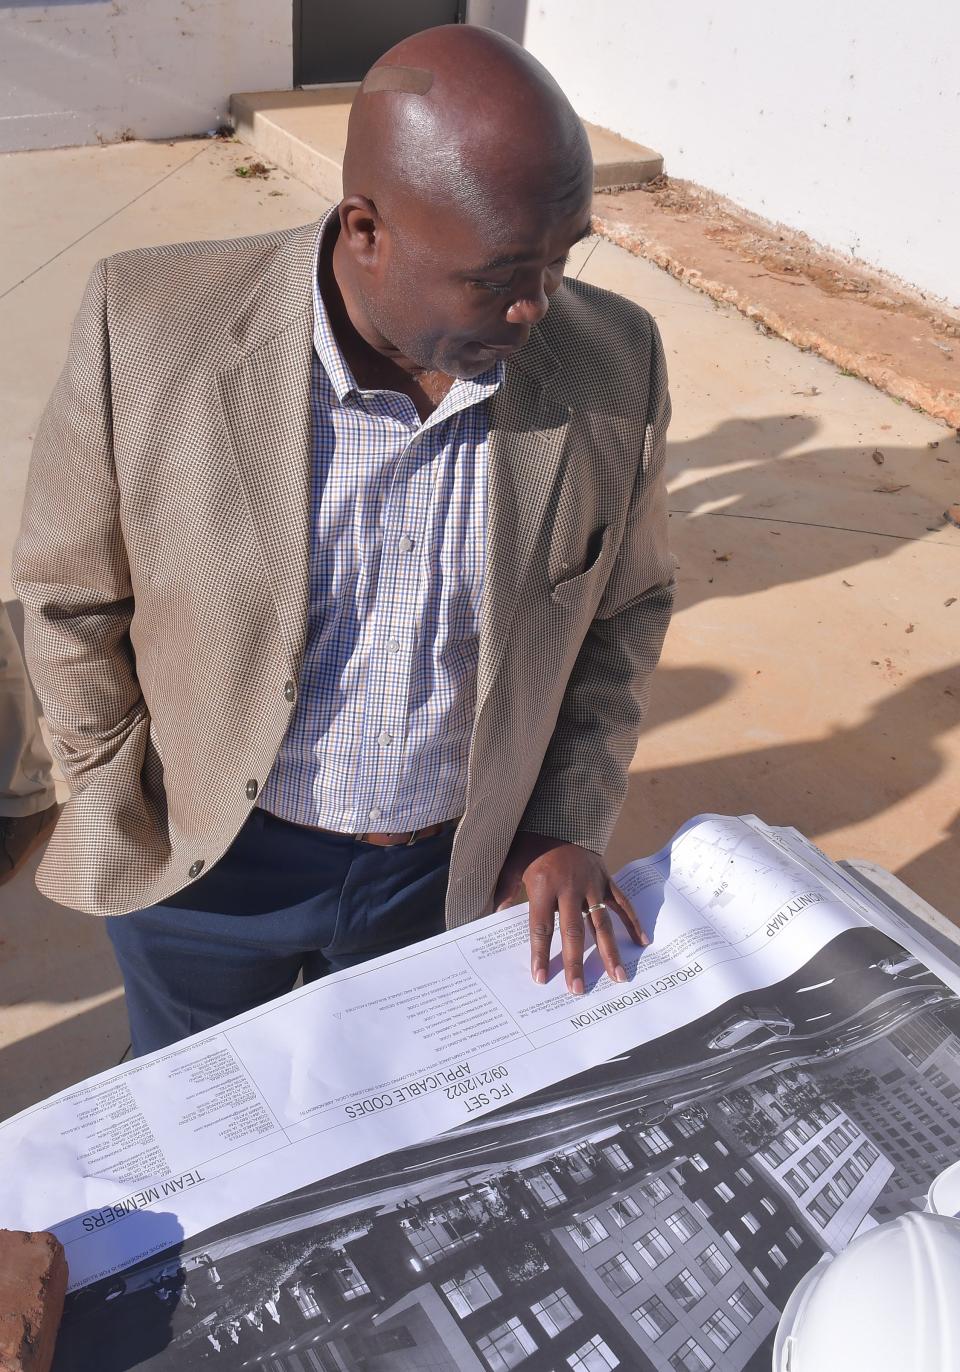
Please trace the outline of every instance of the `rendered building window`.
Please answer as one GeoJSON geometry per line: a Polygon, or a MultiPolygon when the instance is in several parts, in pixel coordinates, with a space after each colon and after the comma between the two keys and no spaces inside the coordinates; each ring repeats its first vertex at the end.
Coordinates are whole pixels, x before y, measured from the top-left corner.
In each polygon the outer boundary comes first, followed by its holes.
{"type": "Polygon", "coordinates": [[[730,1270],[731,1264],[723,1255],[715,1244],[711,1244],[700,1253],[697,1260],[702,1271],[713,1281],[717,1281],[730,1270]]]}
{"type": "Polygon", "coordinates": [[[568,1198],[552,1174],[546,1171],[529,1174],[525,1179],[527,1185],[537,1199],[547,1208],[554,1208],[565,1203],[568,1198]]]}
{"type": "Polygon", "coordinates": [[[549,1337],[553,1337],[579,1319],[582,1313],[572,1298],[562,1286],[531,1306],[532,1313],[549,1337]]]}
{"type": "Polygon", "coordinates": [[[646,1129],[637,1130],[637,1138],[642,1147],[651,1155],[656,1155],[669,1150],[672,1145],[668,1136],[658,1126],[646,1129]]]}
{"type": "Polygon", "coordinates": [[[669,1198],[672,1194],[670,1187],[661,1177],[655,1177],[644,1183],[639,1188],[641,1192],[651,1203],[656,1204],[669,1198]]]}
{"type": "Polygon", "coordinates": [[[608,1231],[600,1219],[596,1216],[589,1216],[585,1219],[575,1224],[566,1226],[567,1231],[580,1251],[584,1252],[609,1237],[608,1231]]]}
{"type": "Polygon", "coordinates": [[[650,1339],[655,1341],[668,1331],[677,1323],[677,1319],[668,1307],[659,1296],[652,1296],[632,1312],[633,1318],[650,1339]]]}
{"type": "Polygon", "coordinates": [[[701,1346],[695,1340],[691,1338],[669,1358],[669,1363],[674,1372],[708,1372],[715,1367],[715,1363],[701,1346]]]}
{"type": "Polygon", "coordinates": [[[702,1330],[721,1352],[726,1352],[739,1336],[740,1330],[733,1321],[721,1311],[715,1311],[702,1325],[702,1330]]]}
{"type": "Polygon", "coordinates": [[[778,1245],[774,1245],[768,1250],[770,1257],[777,1267],[781,1269],[786,1265],[787,1261],[786,1255],[778,1245]]]}
{"type": "Polygon", "coordinates": [[[670,1255],[674,1251],[659,1229],[653,1228],[635,1242],[634,1247],[650,1268],[655,1268],[659,1262],[670,1255]]]}
{"type": "Polygon", "coordinates": [[[684,1268],[673,1278],[666,1283],[666,1289],[682,1310],[687,1311],[706,1295],[705,1288],[693,1275],[689,1268],[684,1268]]]}
{"type": "Polygon", "coordinates": [[[477,1346],[492,1372],[506,1372],[520,1365],[529,1355],[537,1350],[537,1344],[518,1317],[514,1317],[478,1339],[477,1346]]]}
{"type": "Polygon", "coordinates": [[[688,1207],[684,1206],[678,1209],[665,1218],[664,1223],[676,1240],[681,1244],[690,1240],[702,1230],[702,1226],[688,1207]]]}
{"type": "Polygon", "coordinates": [[[610,1212],[615,1222],[621,1229],[633,1220],[642,1216],[643,1212],[640,1206],[632,1196],[624,1196],[613,1202],[610,1208],[610,1212]]]}
{"type": "Polygon", "coordinates": [[[626,1172],[631,1170],[633,1165],[629,1157],[619,1144],[613,1144],[603,1147],[603,1153],[608,1162],[619,1172],[626,1172]]]}
{"type": "Polygon", "coordinates": [[[759,1297],[751,1290],[747,1283],[741,1283],[728,1299],[728,1304],[746,1324],[750,1323],[763,1311],[763,1304],[759,1297]]]}
{"type": "Polygon", "coordinates": [[[462,1318],[486,1305],[501,1295],[501,1291],[494,1280],[483,1266],[477,1266],[466,1270],[460,1277],[453,1278],[441,1284],[441,1289],[457,1314],[462,1318]]]}
{"type": "Polygon", "coordinates": [[[568,1366],[576,1372],[606,1372],[610,1369],[620,1366],[620,1361],[598,1333],[566,1359],[568,1366]]]}
{"type": "Polygon", "coordinates": [[[597,1267],[598,1274],[608,1289],[616,1295],[622,1295],[640,1281],[640,1273],[623,1253],[618,1253],[597,1267]]]}

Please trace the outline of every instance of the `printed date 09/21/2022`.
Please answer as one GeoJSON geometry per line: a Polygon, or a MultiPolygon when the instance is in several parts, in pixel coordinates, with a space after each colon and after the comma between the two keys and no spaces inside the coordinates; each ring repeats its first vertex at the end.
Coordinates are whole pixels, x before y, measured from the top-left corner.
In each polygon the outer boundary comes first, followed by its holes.
{"type": "Polygon", "coordinates": [[[502,1064],[465,1075],[458,1073],[437,1073],[424,1080],[405,1084],[395,1089],[352,1102],[343,1108],[348,1119],[357,1119],[402,1105],[415,1098],[441,1090],[448,1100],[462,1099],[468,1114],[504,1101],[513,1095],[513,1087],[508,1083],[509,1069],[502,1064]]]}

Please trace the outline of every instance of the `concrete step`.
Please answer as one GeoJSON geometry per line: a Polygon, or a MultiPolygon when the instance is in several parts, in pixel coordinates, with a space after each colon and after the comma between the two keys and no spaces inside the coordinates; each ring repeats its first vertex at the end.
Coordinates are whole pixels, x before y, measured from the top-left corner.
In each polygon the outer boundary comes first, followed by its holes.
{"type": "MultiPolygon", "coordinates": [[[[264,159],[278,166],[333,202],[341,196],[341,173],[349,111],[357,88],[355,84],[287,91],[239,93],[231,96],[231,112],[238,136],[256,150],[264,159]]],[[[664,160],[658,153],[585,122],[594,157],[596,190],[608,190],[637,187],[661,174],[664,160]]]]}

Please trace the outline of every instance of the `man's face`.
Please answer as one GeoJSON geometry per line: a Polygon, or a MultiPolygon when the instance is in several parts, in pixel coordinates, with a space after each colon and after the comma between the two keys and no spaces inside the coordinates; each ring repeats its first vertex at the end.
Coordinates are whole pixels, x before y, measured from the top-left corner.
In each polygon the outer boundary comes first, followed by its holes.
{"type": "Polygon", "coordinates": [[[585,171],[563,199],[528,198],[483,214],[411,204],[393,222],[383,221],[375,268],[365,276],[363,306],[368,319],[402,356],[422,368],[462,378],[475,377],[523,346],[560,284],[571,246],[590,232],[591,176],[585,171]]]}

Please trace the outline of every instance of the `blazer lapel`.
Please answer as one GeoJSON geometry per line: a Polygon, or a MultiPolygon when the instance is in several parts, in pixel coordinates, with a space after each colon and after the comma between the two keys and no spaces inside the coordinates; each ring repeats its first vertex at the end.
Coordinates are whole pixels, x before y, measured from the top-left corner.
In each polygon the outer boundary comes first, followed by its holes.
{"type": "Polygon", "coordinates": [[[308,611],[310,554],[311,462],[312,306],[239,363],[219,374],[220,393],[229,436],[256,531],[262,562],[272,587],[281,629],[293,676],[298,678],[303,659],[308,611]]]}
{"type": "Polygon", "coordinates": [[[536,544],[543,536],[544,518],[561,469],[571,409],[551,389],[550,382],[559,365],[537,330],[525,347],[507,366],[504,382],[492,404],[488,453],[487,539],[479,650],[476,710],[478,714],[490,691],[501,660],[523,582],[536,544]]]}
{"type": "MultiPolygon", "coordinates": [[[[274,268],[238,319],[236,334],[245,355],[218,376],[227,429],[256,530],[262,560],[273,590],[281,629],[293,673],[298,676],[303,661],[309,597],[311,510],[313,308],[312,303],[313,248],[318,226],[312,225],[292,236],[274,268]]],[[[539,538],[562,464],[571,409],[550,386],[559,364],[537,329],[523,350],[507,364],[505,379],[492,404],[488,458],[487,539],[479,650],[476,711],[478,715],[496,676],[529,563],[539,538]]]]}

